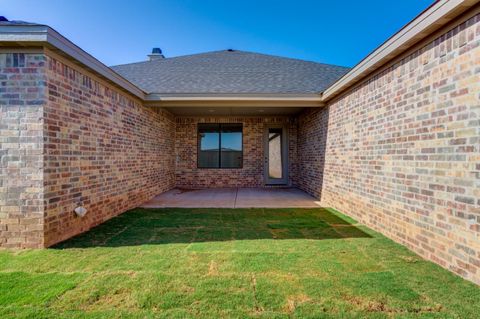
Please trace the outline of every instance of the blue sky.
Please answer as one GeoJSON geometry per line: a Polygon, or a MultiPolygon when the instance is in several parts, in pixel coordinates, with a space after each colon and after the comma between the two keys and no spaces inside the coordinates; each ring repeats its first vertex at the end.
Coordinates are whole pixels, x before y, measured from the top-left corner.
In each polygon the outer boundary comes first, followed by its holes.
{"type": "Polygon", "coordinates": [[[354,65],[433,2],[433,0],[402,0],[398,1],[376,0],[354,1],[277,1],[225,0],[221,1],[199,0],[147,0],[126,1],[94,0],[0,0],[0,14],[11,20],[23,20],[48,24],[86,51],[108,65],[113,65],[145,60],[152,47],[160,47],[167,57],[233,48],[239,50],[258,52],[346,66],[354,65]]]}

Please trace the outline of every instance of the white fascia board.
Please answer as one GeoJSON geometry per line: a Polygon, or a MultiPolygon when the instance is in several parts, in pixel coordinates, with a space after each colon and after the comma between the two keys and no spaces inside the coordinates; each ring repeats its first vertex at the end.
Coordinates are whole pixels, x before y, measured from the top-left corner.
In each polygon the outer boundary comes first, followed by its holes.
{"type": "Polygon", "coordinates": [[[460,11],[464,11],[478,3],[478,0],[440,0],[427,9],[398,32],[371,53],[341,78],[323,92],[322,99],[325,102],[345,90],[395,57],[405,51],[413,44],[428,35],[432,32],[449,22],[456,17],[457,17],[460,11]]]}
{"type": "Polygon", "coordinates": [[[198,100],[225,100],[242,101],[258,100],[273,101],[278,100],[321,101],[321,96],[315,93],[299,94],[291,94],[277,93],[279,94],[271,93],[273,94],[266,93],[256,94],[234,93],[230,94],[218,93],[197,93],[199,94],[181,93],[176,94],[168,93],[152,93],[146,95],[145,101],[175,101],[198,100]]]}
{"type": "Polygon", "coordinates": [[[6,26],[0,26],[0,42],[18,42],[37,43],[46,42],[47,40],[48,26],[40,25],[8,25],[6,26]]]}

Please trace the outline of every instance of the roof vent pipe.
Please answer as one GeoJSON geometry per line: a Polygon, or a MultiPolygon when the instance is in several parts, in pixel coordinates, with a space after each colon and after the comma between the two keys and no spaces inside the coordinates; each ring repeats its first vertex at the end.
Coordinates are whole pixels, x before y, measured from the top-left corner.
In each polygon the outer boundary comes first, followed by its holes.
{"type": "Polygon", "coordinates": [[[162,54],[162,50],[159,48],[153,48],[152,51],[152,53],[148,55],[150,61],[159,60],[159,59],[163,59],[166,57],[162,54]]]}

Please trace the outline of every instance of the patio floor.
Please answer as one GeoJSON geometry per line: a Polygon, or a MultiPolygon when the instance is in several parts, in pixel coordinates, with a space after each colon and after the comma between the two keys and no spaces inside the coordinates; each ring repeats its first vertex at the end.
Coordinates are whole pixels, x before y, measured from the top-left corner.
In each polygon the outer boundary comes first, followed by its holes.
{"type": "Polygon", "coordinates": [[[144,208],[163,208],[167,207],[190,208],[294,208],[311,208],[320,206],[317,199],[297,188],[216,188],[189,190],[176,188],[158,195],[151,200],[140,206],[144,208]]]}

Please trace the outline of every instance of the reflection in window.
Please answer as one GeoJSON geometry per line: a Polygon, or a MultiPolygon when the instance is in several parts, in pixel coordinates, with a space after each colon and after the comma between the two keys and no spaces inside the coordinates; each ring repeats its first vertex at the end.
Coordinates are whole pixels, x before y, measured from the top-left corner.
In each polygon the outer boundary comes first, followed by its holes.
{"type": "Polygon", "coordinates": [[[241,168],[243,161],[242,128],[242,124],[202,124],[198,124],[198,137],[199,141],[198,162],[198,168],[241,168]]]}
{"type": "Polygon", "coordinates": [[[210,168],[214,167],[218,167],[219,161],[220,135],[218,129],[218,125],[214,124],[203,124],[198,127],[199,144],[198,167],[210,168]]]}

